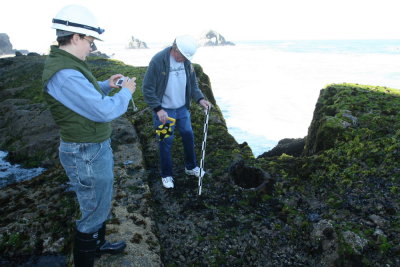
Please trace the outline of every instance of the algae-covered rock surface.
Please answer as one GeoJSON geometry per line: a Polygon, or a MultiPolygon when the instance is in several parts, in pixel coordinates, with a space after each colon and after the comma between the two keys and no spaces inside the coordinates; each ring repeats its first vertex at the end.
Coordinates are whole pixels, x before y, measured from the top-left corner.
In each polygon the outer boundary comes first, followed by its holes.
{"type": "MultiPolygon", "coordinates": [[[[134,112],[131,105],[125,115],[113,123],[114,128],[112,137],[115,160],[115,195],[113,205],[113,217],[109,222],[108,238],[112,240],[124,239],[129,245],[123,255],[104,256],[96,260],[96,266],[400,266],[400,210],[399,206],[400,166],[400,91],[390,88],[349,84],[332,84],[321,90],[307,137],[303,140],[287,139],[274,152],[255,159],[246,143],[238,144],[228,132],[223,116],[213,96],[209,77],[196,65],[200,88],[214,105],[210,114],[202,194],[198,196],[198,180],[184,173],[183,154],[179,132],[175,138],[174,155],[175,189],[167,190],[162,187],[158,170],[157,140],[152,126],[151,113],[144,102],[140,89],[135,92],[134,99],[139,110],[134,112]]],[[[45,57],[0,58],[0,149],[8,151],[11,159],[29,166],[47,166],[47,172],[34,179],[2,188],[0,197],[1,207],[0,263],[10,265],[28,261],[32,262],[55,257],[52,263],[71,264],[71,254],[73,221],[80,215],[73,193],[68,190],[67,179],[57,159],[58,133],[41,98],[40,77],[45,57]]],[[[146,68],[128,66],[119,61],[91,57],[88,62],[96,77],[101,81],[116,73],[137,77],[137,86],[140,88],[146,68]]],[[[194,104],[191,110],[197,153],[200,160],[204,115],[200,107],[194,104]]]]}
{"type": "Polygon", "coordinates": [[[305,231],[304,236],[309,239],[305,247],[314,254],[319,263],[332,264],[339,266],[395,266],[399,265],[400,253],[399,241],[400,235],[399,191],[400,173],[400,141],[399,137],[400,115],[400,92],[391,88],[351,84],[332,84],[321,90],[309,131],[302,157],[294,158],[284,154],[279,157],[260,159],[256,164],[278,178],[275,188],[275,195],[285,202],[289,225],[299,225],[295,232],[305,231]]]}

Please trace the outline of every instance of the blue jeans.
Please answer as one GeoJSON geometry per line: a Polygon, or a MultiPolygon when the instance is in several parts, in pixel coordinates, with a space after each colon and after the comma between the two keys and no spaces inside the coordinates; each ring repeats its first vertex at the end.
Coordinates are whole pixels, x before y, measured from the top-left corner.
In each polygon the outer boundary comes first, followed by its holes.
{"type": "Polygon", "coordinates": [[[76,194],[80,206],[81,218],[76,221],[77,230],[83,233],[93,233],[100,229],[104,221],[106,221],[110,213],[113,190],[113,164],[114,166],[112,150],[110,143],[110,138],[100,143],[69,143],[61,140],[59,148],[59,153],[60,161],[65,170],[70,182],[71,188],[76,194]]]}
{"type": "MultiPolygon", "coordinates": [[[[176,109],[164,109],[168,114],[169,117],[176,119],[176,124],[172,128],[173,131],[177,128],[182,138],[183,148],[184,148],[185,164],[186,169],[192,169],[197,166],[196,161],[196,156],[194,146],[194,136],[191,124],[190,113],[184,105],[183,107],[176,109]]],[[[169,137],[165,138],[159,142],[159,149],[160,161],[161,175],[162,177],[173,176],[173,172],[172,170],[173,164],[171,152],[174,136],[173,134],[169,137]]],[[[161,124],[156,113],[153,113],[153,119],[154,125],[156,129],[161,124]]]]}

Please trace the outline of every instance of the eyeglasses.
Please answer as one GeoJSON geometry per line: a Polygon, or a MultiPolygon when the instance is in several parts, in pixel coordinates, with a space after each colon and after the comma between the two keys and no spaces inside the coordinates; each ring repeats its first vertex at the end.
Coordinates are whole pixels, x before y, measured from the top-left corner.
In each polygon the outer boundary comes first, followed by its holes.
{"type": "Polygon", "coordinates": [[[89,42],[90,47],[93,48],[95,46],[94,41],[92,41],[84,37],[82,38],[89,42]]]}

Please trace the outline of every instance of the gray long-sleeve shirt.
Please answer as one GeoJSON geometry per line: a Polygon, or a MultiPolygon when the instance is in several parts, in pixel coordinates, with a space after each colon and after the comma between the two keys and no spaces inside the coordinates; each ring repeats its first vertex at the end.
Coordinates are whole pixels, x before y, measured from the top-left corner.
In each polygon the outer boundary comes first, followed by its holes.
{"type": "MultiPolygon", "coordinates": [[[[166,90],[167,86],[170,69],[170,55],[171,47],[168,47],[157,53],[151,60],[143,81],[142,90],[144,99],[149,106],[156,112],[162,109],[162,100],[166,90]]],[[[184,65],[187,79],[186,86],[185,104],[188,109],[190,106],[190,100],[193,100],[197,102],[205,97],[198,86],[196,75],[193,67],[190,61],[185,60],[184,65]]]]}

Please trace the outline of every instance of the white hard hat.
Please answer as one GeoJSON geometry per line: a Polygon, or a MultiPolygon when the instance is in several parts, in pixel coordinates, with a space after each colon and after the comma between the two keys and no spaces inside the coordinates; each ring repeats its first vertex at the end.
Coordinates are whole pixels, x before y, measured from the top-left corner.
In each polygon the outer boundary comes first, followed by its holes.
{"type": "Polygon", "coordinates": [[[188,35],[184,35],[180,36],[177,36],[175,40],[177,47],[184,57],[190,61],[192,60],[192,58],[196,51],[198,47],[198,43],[197,42],[192,36],[188,35]]]}
{"type": "Polygon", "coordinates": [[[57,14],[53,20],[52,28],[63,31],[74,33],[83,34],[94,38],[101,41],[100,36],[105,30],[98,27],[97,21],[93,14],[86,8],[82,6],[78,5],[68,5],[61,9],[57,14]]]}

